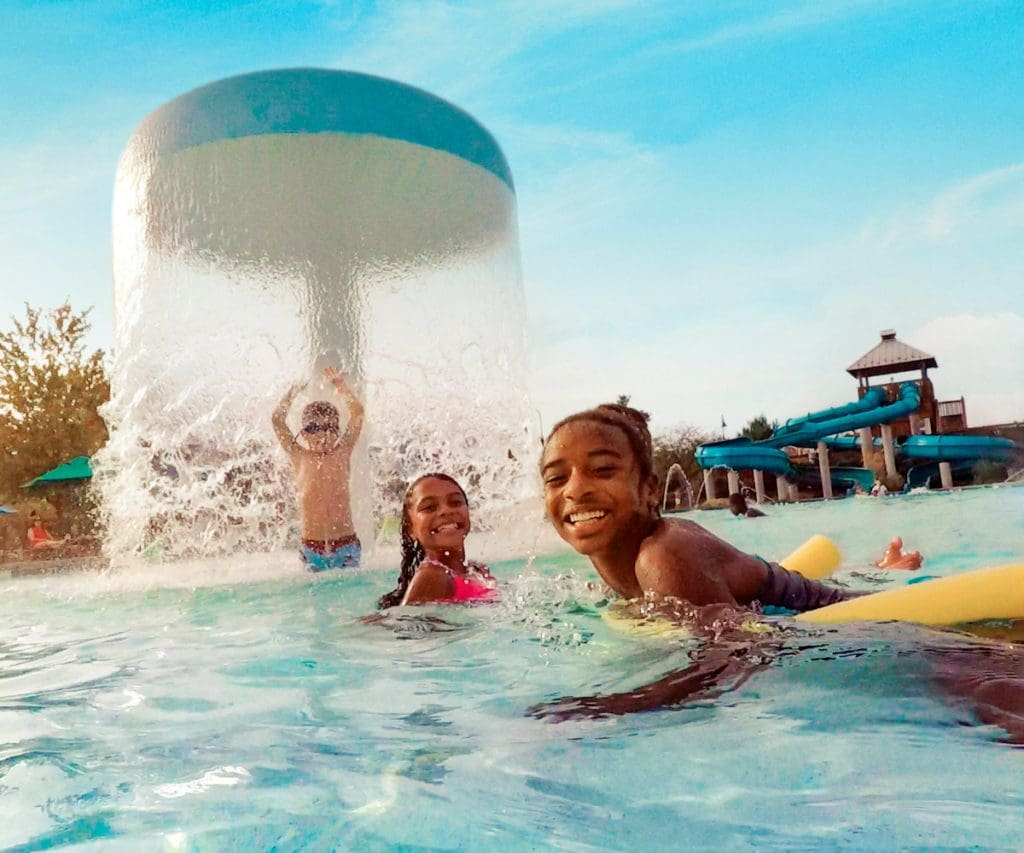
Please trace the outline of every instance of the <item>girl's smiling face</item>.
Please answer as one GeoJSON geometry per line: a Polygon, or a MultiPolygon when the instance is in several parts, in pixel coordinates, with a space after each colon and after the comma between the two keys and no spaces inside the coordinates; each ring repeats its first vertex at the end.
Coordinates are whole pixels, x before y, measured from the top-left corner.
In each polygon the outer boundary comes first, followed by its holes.
{"type": "Polygon", "coordinates": [[[427,477],[417,483],[410,492],[406,506],[412,538],[418,541],[428,555],[437,553],[463,550],[465,538],[470,530],[469,510],[462,490],[453,482],[437,477],[427,477]]]}
{"type": "Polygon", "coordinates": [[[588,556],[599,554],[615,545],[620,537],[636,531],[654,517],[656,481],[653,476],[643,477],[630,442],[621,428],[595,421],[578,420],[566,423],[549,438],[542,455],[542,474],[547,515],[560,536],[578,552],[588,556]]]}

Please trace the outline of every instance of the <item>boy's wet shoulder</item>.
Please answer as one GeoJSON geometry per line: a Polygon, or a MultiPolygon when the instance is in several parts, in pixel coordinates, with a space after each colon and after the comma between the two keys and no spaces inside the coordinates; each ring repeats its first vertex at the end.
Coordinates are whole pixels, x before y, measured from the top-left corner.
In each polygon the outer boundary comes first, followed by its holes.
{"type": "Polygon", "coordinates": [[[682,519],[674,518],[672,519],[661,519],[659,523],[658,530],[665,536],[690,538],[691,537],[703,537],[709,533],[704,528],[695,522],[687,519],[682,519]]]}

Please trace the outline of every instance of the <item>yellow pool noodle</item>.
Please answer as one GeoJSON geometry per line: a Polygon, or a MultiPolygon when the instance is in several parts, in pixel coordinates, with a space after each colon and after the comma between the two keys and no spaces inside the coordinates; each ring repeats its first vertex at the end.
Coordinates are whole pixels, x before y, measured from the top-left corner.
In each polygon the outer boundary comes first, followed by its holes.
{"type": "Polygon", "coordinates": [[[838,567],[841,557],[839,550],[833,541],[821,534],[815,534],[790,554],[778,562],[786,569],[800,574],[810,580],[817,580],[828,576],[838,567]]]}
{"type": "Polygon", "coordinates": [[[876,593],[800,614],[795,618],[802,621],[828,624],[855,621],[907,621],[930,625],[951,625],[988,620],[1011,620],[1024,618],[1024,562],[969,572],[876,593]]]}

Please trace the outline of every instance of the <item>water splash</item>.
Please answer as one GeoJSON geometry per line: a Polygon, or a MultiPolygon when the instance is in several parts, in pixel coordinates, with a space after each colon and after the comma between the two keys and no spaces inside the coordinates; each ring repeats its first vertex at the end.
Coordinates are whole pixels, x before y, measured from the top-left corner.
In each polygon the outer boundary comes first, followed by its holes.
{"type": "MultiPolygon", "coordinates": [[[[482,526],[495,526],[508,508],[535,494],[536,416],[525,394],[525,309],[521,285],[514,189],[506,160],[490,134],[467,114],[430,94],[392,81],[352,73],[301,69],[251,74],[213,83],[173,100],[146,118],[128,143],[118,168],[114,204],[115,343],[107,417],[112,438],[97,460],[97,478],[108,519],[108,553],[114,558],[137,554],[163,558],[278,549],[296,536],[295,509],[287,463],[272,434],[269,415],[286,388],[331,364],[345,371],[366,405],[367,424],[353,459],[353,515],[363,543],[373,543],[378,520],[395,515],[403,483],[428,470],[445,470],[464,482],[482,526]]],[[[295,404],[329,397],[329,389],[313,381],[295,404]]]]}

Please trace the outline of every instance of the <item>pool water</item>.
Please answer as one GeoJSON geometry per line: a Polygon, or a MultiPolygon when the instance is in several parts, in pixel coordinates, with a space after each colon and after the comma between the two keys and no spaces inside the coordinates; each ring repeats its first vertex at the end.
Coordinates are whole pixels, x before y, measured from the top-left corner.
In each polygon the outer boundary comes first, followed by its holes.
{"type": "MultiPolygon", "coordinates": [[[[240,556],[194,573],[177,565],[152,570],[146,584],[108,573],[0,579],[5,604],[0,624],[0,848],[29,851],[79,843],[105,850],[369,849],[530,850],[897,848],[926,846],[1016,848],[1024,825],[1024,752],[1002,742],[1004,733],[937,688],[921,650],[936,634],[908,624],[800,629],[791,653],[714,701],[622,717],[554,723],[529,716],[529,707],[561,696],[624,691],[687,665],[694,641],[675,635],[645,636],[620,631],[600,616],[606,606],[587,563],[575,554],[561,551],[493,566],[505,592],[496,606],[411,608],[379,622],[362,620],[395,579],[393,568],[315,577],[303,573],[294,554],[240,556]]],[[[768,519],[736,519],[721,511],[688,515],[746,550],[779,558],[816,531],[833,536],[845,554],[837,579],[863,589],[906,583],[910,573],[873,571],[871,564],[894,533],[927,555],[921,574],[942,575],[1024,559],[1024,487],[1007,487],[768,508],[768,519]]],[[[951,634],[942,644],[974,643],[951,634]]]]}

